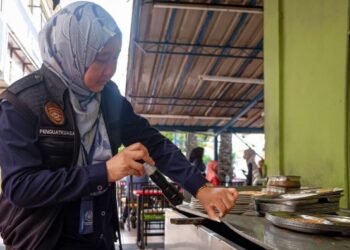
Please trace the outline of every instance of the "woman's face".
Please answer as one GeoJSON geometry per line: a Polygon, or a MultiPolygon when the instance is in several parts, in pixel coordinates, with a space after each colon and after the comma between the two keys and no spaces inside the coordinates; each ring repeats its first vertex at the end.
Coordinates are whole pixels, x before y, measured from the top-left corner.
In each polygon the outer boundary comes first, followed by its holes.
{"type": "Polygon", "coordinates": [[[121,39],[115,36],[108,41],[103,49],[97,54],[95,59],[92,63],[88,68],[84,75],[84,82],[86,87],[91,91],[95,93],[102,91],[105,85],[111,78],[114,74],[116,70],[117,65],[117,61],[121,47],[121,39]]]}

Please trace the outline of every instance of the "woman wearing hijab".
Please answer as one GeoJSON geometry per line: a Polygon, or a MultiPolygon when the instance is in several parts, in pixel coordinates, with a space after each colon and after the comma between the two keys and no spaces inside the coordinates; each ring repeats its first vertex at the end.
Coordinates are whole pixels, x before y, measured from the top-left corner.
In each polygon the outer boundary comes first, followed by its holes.
{"type": "Polygon", "coordinates": [[[117,60],[121,45],[121,33],[116,23],[106,11],[96,4],[82,1],[71,4],[52,17],[41,32],[39,38],[43,63],[42,68],[12,84],[0,97],[0,159],[3,192],[0,197],[0,232],[7,249],[58,249],[62,250],[79,249],[114,249],[115,233],[118,227],[118,218],[116,206],[115,181],[130,175],[143,176],[144,170],[141,161],[156,165],[161,171],[186,189],[200,200],[211,218],[215,220],[222,216],[233,206],[237,196],[236,189],[212,189],[207,186],[207,182],[201,175],[200,171],[191,165],[176,147],[156,130],[152,128],[146,120],[135,114],[129,102],[121,96],[116,85],[110,80],[116,69],[117,60]],[[122,143],[126,147],[123,151],[117,152],[122,143]],[[219,210],[221,214],[215,214],[215,209],[219,210]]]}
{"type": "Polygon", "coordinates": [[[254,150],[250,149],[248,149],[244,151],[244,155],[243,158],[245,159],[247,163],[248,173],[246,177],[247,177],[247,185],[258,186],[256,185],[261,184],[262,178],[260,169],[256,163],[255,158],[256,154],[254,150]]]}
{"type": "Polygon", "coordinates": [[[199,169],[203,176],[205,176],[205,173],[206,167],[203,161],[204,152],[204,148],[200,147],[197,147],[193,149],[190,154],[189,160],[192,165],[199,169]]]}

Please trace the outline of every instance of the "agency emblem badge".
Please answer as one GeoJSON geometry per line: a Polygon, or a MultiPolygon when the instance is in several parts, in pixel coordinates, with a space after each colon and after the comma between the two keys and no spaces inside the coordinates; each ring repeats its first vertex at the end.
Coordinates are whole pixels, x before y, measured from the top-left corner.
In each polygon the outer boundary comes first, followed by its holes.
{"type": "Polygon", "coordinates": [[[57,125],[63,125],[65,121],[65,118],[64,113],[61,107],[57,104],[51,101],[48,101],[45,105],[45,112],[48,117],[50,120],[52,122],[57,125]]]}

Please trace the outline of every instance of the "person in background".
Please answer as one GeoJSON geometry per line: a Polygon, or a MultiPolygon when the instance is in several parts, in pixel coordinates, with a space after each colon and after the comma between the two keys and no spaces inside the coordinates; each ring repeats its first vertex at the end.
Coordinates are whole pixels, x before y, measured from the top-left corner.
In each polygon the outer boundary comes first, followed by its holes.
{"type": "Polygon", "coordinates": [[[113,18],[100,6],[90,2],[78,1],[71,4],[59,11],[48,21],[39,35],[39,42],[43,63],[40,69],[10,85],[0,96],[0,159],[2,186],[0,197],[0,232],[7,249],[26,250],[44,250],[48,249],[63,250],[83,249],[88,250],[115,250],[116,233],[119,227],[116,203],[116,182],[130,175],[143,176],[145,172],[141,161],[157,166],[159,170],[186,189],[200,201],[211,219],[218,220],[233,207],[238,196],[236,189],[210,188],[207,181],[196,167],[192,166],[178,148],[151,126],[147,120],[134,113],[132,106],[119,92],[117,86],[111,79],[116,70],[118,57],[121,47],[122,35],[113,18]],[[122,144],[125,149],[117,151],[122,144]]]}
{"type": "Polygon", "coordinates": [[[220,183],[219,179],[217,175],[218,167],[218,162],[214,160],[212,160],[208,162],[206,177],[206,178],[209,182],[213,184],[213,186],[219,186],[220,184],[220,183]]]}
{"type": "Polygon", "coordinates": [[[258,163],[260,175],[263,177],[265,174],[265,161],[263,158],[259,160],[258,163]]]}
{"type": "Polygon", "coordinates": [[[255,151],[249,148],[249,149],[246,150],[245,149],[243,158],[245,159],[247,163],[248,173],[246,176],[247,178],[247,185],[258,186],[256,185],[261,184],[261,180],[262,178],[259,166],[256,163],[255,158],[256,154],[255,151]]]}
{"type": "Polygon", "coordinates": [[[204,148],[200,147],[196,147],[191,151],[189,159],[189,162],[199,170],[204,177],[205,175],[205,173],[206,167],[203,161],[204,152],[204,148]]]}

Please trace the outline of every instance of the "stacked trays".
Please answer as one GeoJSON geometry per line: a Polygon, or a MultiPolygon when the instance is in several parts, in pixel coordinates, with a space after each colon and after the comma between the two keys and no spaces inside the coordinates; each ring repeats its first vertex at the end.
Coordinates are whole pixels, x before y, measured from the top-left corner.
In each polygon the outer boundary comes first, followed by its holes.
{"type": "Polygon", "coordinates": [[[300,184],[300,176],[272,176],[268,177],[267,187],[262,190],[263,192],[270,193],[282,194],[285,193],[299,191],[301,185],[300,184]]]}
{"type": "Polygon", "coordinates": [[[292,212],[315,213],[320,213],[324,214],[337,212],[339,209],[339,203],[341,195],[344,189],[336,188],[330,189],[313,189],[301,190],[297,192],[293,193],[287,193],[272,197],[268,196],[263,196],[255,197],[255,203],[256,209],[260,214],[264,214],[267,212],[274,212],[279,211],[292,212]]]}
{"type": "MultiPolygon", "coordinates": [[[[242,214],[247,211],[251,209],[252,203],[252,197],[257,197],[255,196],[263,195],[263,193],[259,191],[239,191],[239,196],[234,207],[227,213],[230,214],[242,214]]],[[[205,209],[203,207],[200,203],[198,199],[192,197],[189,206],[193,209],[197,210],[201,212],[206,213],[205,209]]]]}

